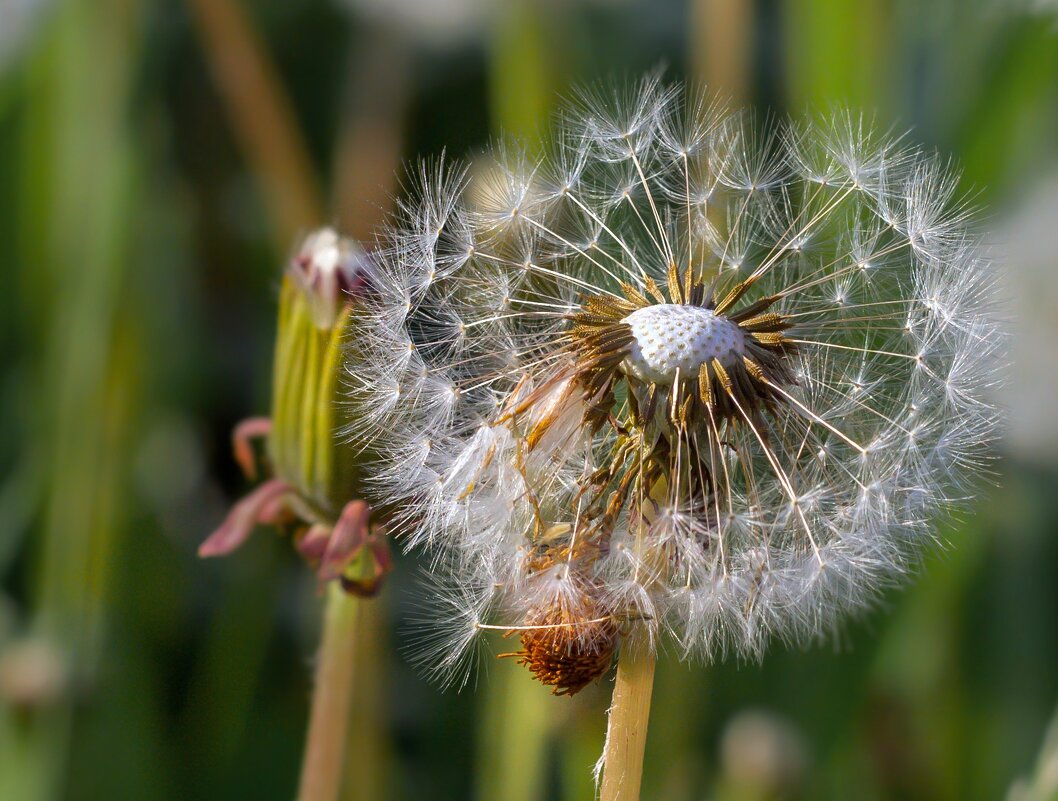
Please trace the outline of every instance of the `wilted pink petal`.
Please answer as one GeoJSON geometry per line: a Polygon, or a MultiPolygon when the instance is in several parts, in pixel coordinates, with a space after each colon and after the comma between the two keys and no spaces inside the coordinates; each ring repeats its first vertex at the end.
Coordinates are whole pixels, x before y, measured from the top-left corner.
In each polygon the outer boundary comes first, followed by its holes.
{"type": "Polygon", "coordinates": [[[328,581],[339,577],[352,558],[356,556],[367,540],[370,508],[365,501],[357,500],[346,505],[332,533],[318,571],[321,580],[328,581]]]}
{"type": "Polygon", "coordinates": [[[271,418],[264,417],[254,417],[242,421],[235,426],[232,435],[232,441],[234,457],[246,477],[251,480],[256,480],[256,462],[252,440],[266,436],[270,433],[272,426],[271,418]]]}
{"type": "Polygon", "coordinates": [[[314,562],[323,559],[332,533],[331,527],[318,523],[311,526],[303,536],[297,541],[297,549],[303,557],[314,562]]]}
{"type": "Polygon", "coordinates": [[[393,569],[393,564],[391,552],[382,529],[378,528],[372,530],[369,541],[377,576],[381,578],[393,569]]]}
{"type": "Polygon", "coordinates": [[[293,516],[288,506],[286,497],[282,495],[273,498],[263,505],[258,512],[256,520],[257,523],[267,525],[280,525],[291,520],[293,516]]]}
{"type": "Polygon", "coordinates": [[[289,485],[278,479],[272,479],[262,484],[234,505],[224,521],[199,547],[198,552],[199,557],[208,557],[224,555],[236,549],[247,540],[259,518],[261,509],[289,491],[289,485]]]}

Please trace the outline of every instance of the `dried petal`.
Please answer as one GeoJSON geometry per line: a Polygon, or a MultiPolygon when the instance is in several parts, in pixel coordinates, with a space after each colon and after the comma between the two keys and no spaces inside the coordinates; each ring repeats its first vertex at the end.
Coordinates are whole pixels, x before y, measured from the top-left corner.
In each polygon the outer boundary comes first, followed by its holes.
{"type": "Polygon", "coordinates": [[[279,501],[290,489],[289,485],[279,479],[273,479],[264,483],[234,505],[222,524],[199,546],[198,555],[203,558],[224,555],[236,550],[248,539],[257,523],[264,522],[261,511],[270,509],[274,501],[279,501]]]}
{"type": "Polygon", "coordinates": [[[370,508],[365,501],[358,500],[347,504],[332,532],[318,572],[321,580],[328,581],[338,578],[367,542],[370,508]]]}
{"type": "Polygon", "coordinates": [[[234,457],[246,478],[252,481],[257,479],[257,470],[255,452],[252,444],[252,440],[268,436],[272,428],[272,422],[270,418],[264,417],[255,417],[244,420],[237,424],[233,431],[232,442],[234,457]]]}

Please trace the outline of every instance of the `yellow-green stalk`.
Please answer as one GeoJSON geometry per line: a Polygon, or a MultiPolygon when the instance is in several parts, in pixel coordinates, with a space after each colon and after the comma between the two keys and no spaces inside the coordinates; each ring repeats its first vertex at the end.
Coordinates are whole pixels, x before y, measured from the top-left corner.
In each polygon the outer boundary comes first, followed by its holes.
{"type": "Polygon", "coordinates": [[[292,102],[284,90],[281,78],[244,4],[233,0],[186,0],[230,126],[243,153],[268,212],[270,225],[275,236],[284,244],[322,216],[321,194],[304,136],[298,126],[292,102]]]}
{"type": "MultiPolygon", "coordinates": [[[[45,801],[70,794],[70,760],[80,704],[77,689],[97,686],[106,645],[121,545],[128,530],[130,476],[136,423],[144,394],[142,297],[134,290],[131,218],[142,209],[141,176],[143,148],[130,123],[137,84],[135,68],[142,44],[142,4],[136,2],[65,2],[48,4],[23,71],[10,69],[3,75],[20,114],[5,120],[5,127],[23,138],[3,175],[13,203],[7,216],[14,246],[4,274],[14,294],[21,343],[5,372],[21,377],[11,388],[28,417],[7,431],[18,436],[19,458],[5,467],[4,519],[0,535],[7,556],[29,554],[25,609],[0,643],[0,798],[45,801]],[[12,506],[26,510],[24,519],[11,519],[12,506]],[[23,550],[22,532],[32,533],[23,550]]],[[[6,5],[0,15],[0,29],[18,34],[17,11],[6,5]]]]}

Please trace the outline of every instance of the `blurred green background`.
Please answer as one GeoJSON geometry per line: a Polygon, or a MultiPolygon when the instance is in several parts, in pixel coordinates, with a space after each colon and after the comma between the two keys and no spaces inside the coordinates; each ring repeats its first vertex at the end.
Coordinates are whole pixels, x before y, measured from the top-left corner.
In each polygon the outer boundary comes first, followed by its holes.
{"type": "MultiPolygon", "coordinates": [[[[366,237],[400,189],[401,160],[424,154],[472,155],[500,130],[535,139],[558,98],[575,83],[665,67],[668,77],[698,80],[739,103],[792,114],[847,103],[955,159],[1005,253],[1003,270],[1016,330],[1006,404],[1012,421],[995,488],[982,493],[910,589],[892,593],[880,609],[803,652],[774,649],[761,665],[686,666],[669,654],[659,665],[644,788],[644,799],[1028,799],[1058,772],[1058,732],[1043,744],[1058,698],[1058,24],[1058,5],[1044,0],[957,2],[802,0],[309,0],[0,0],[0,271],[0,565],[0,801],[51,799],[290,799],[295,792],[321,602],[313,578],[282,539],[263,531],[233,558],[200,563],[194,549],[246,489],[229,452],[229,429],[241,418],[266,411],[279,270],[297,234],[325,221],[366,237]]],[[[346,799],[591,799],[590,767],[602,749],[608,682],[570,698],[552,698],[510,661],[491,661],[463,693],[442,693],[419,678],[400,655],[413,602],[414,563],[406,557],[364,623],[346,799]]]]}

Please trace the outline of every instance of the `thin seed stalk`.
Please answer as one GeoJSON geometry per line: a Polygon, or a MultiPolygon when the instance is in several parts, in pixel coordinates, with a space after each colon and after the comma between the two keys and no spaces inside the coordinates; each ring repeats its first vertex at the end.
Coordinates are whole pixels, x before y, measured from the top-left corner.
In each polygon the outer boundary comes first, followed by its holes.
{"type": "Polygon", "coordinates": [[[656,656],[645,631],[636,631],[627,637],[620,650],[614,689],[609,715],[600,794],[600,801],[638,801],[639,797],[656,661],[656,656]]]}
{"type": "Polygon", "coordinates": [[[344,761],[349,728],[358,614],[360,601],[354,596],[343,591],[338,581],[328,584],[321,644],[318,656],[312,705],[298,794],[298,801],[337,801],[342,787],[344,761]]]}

